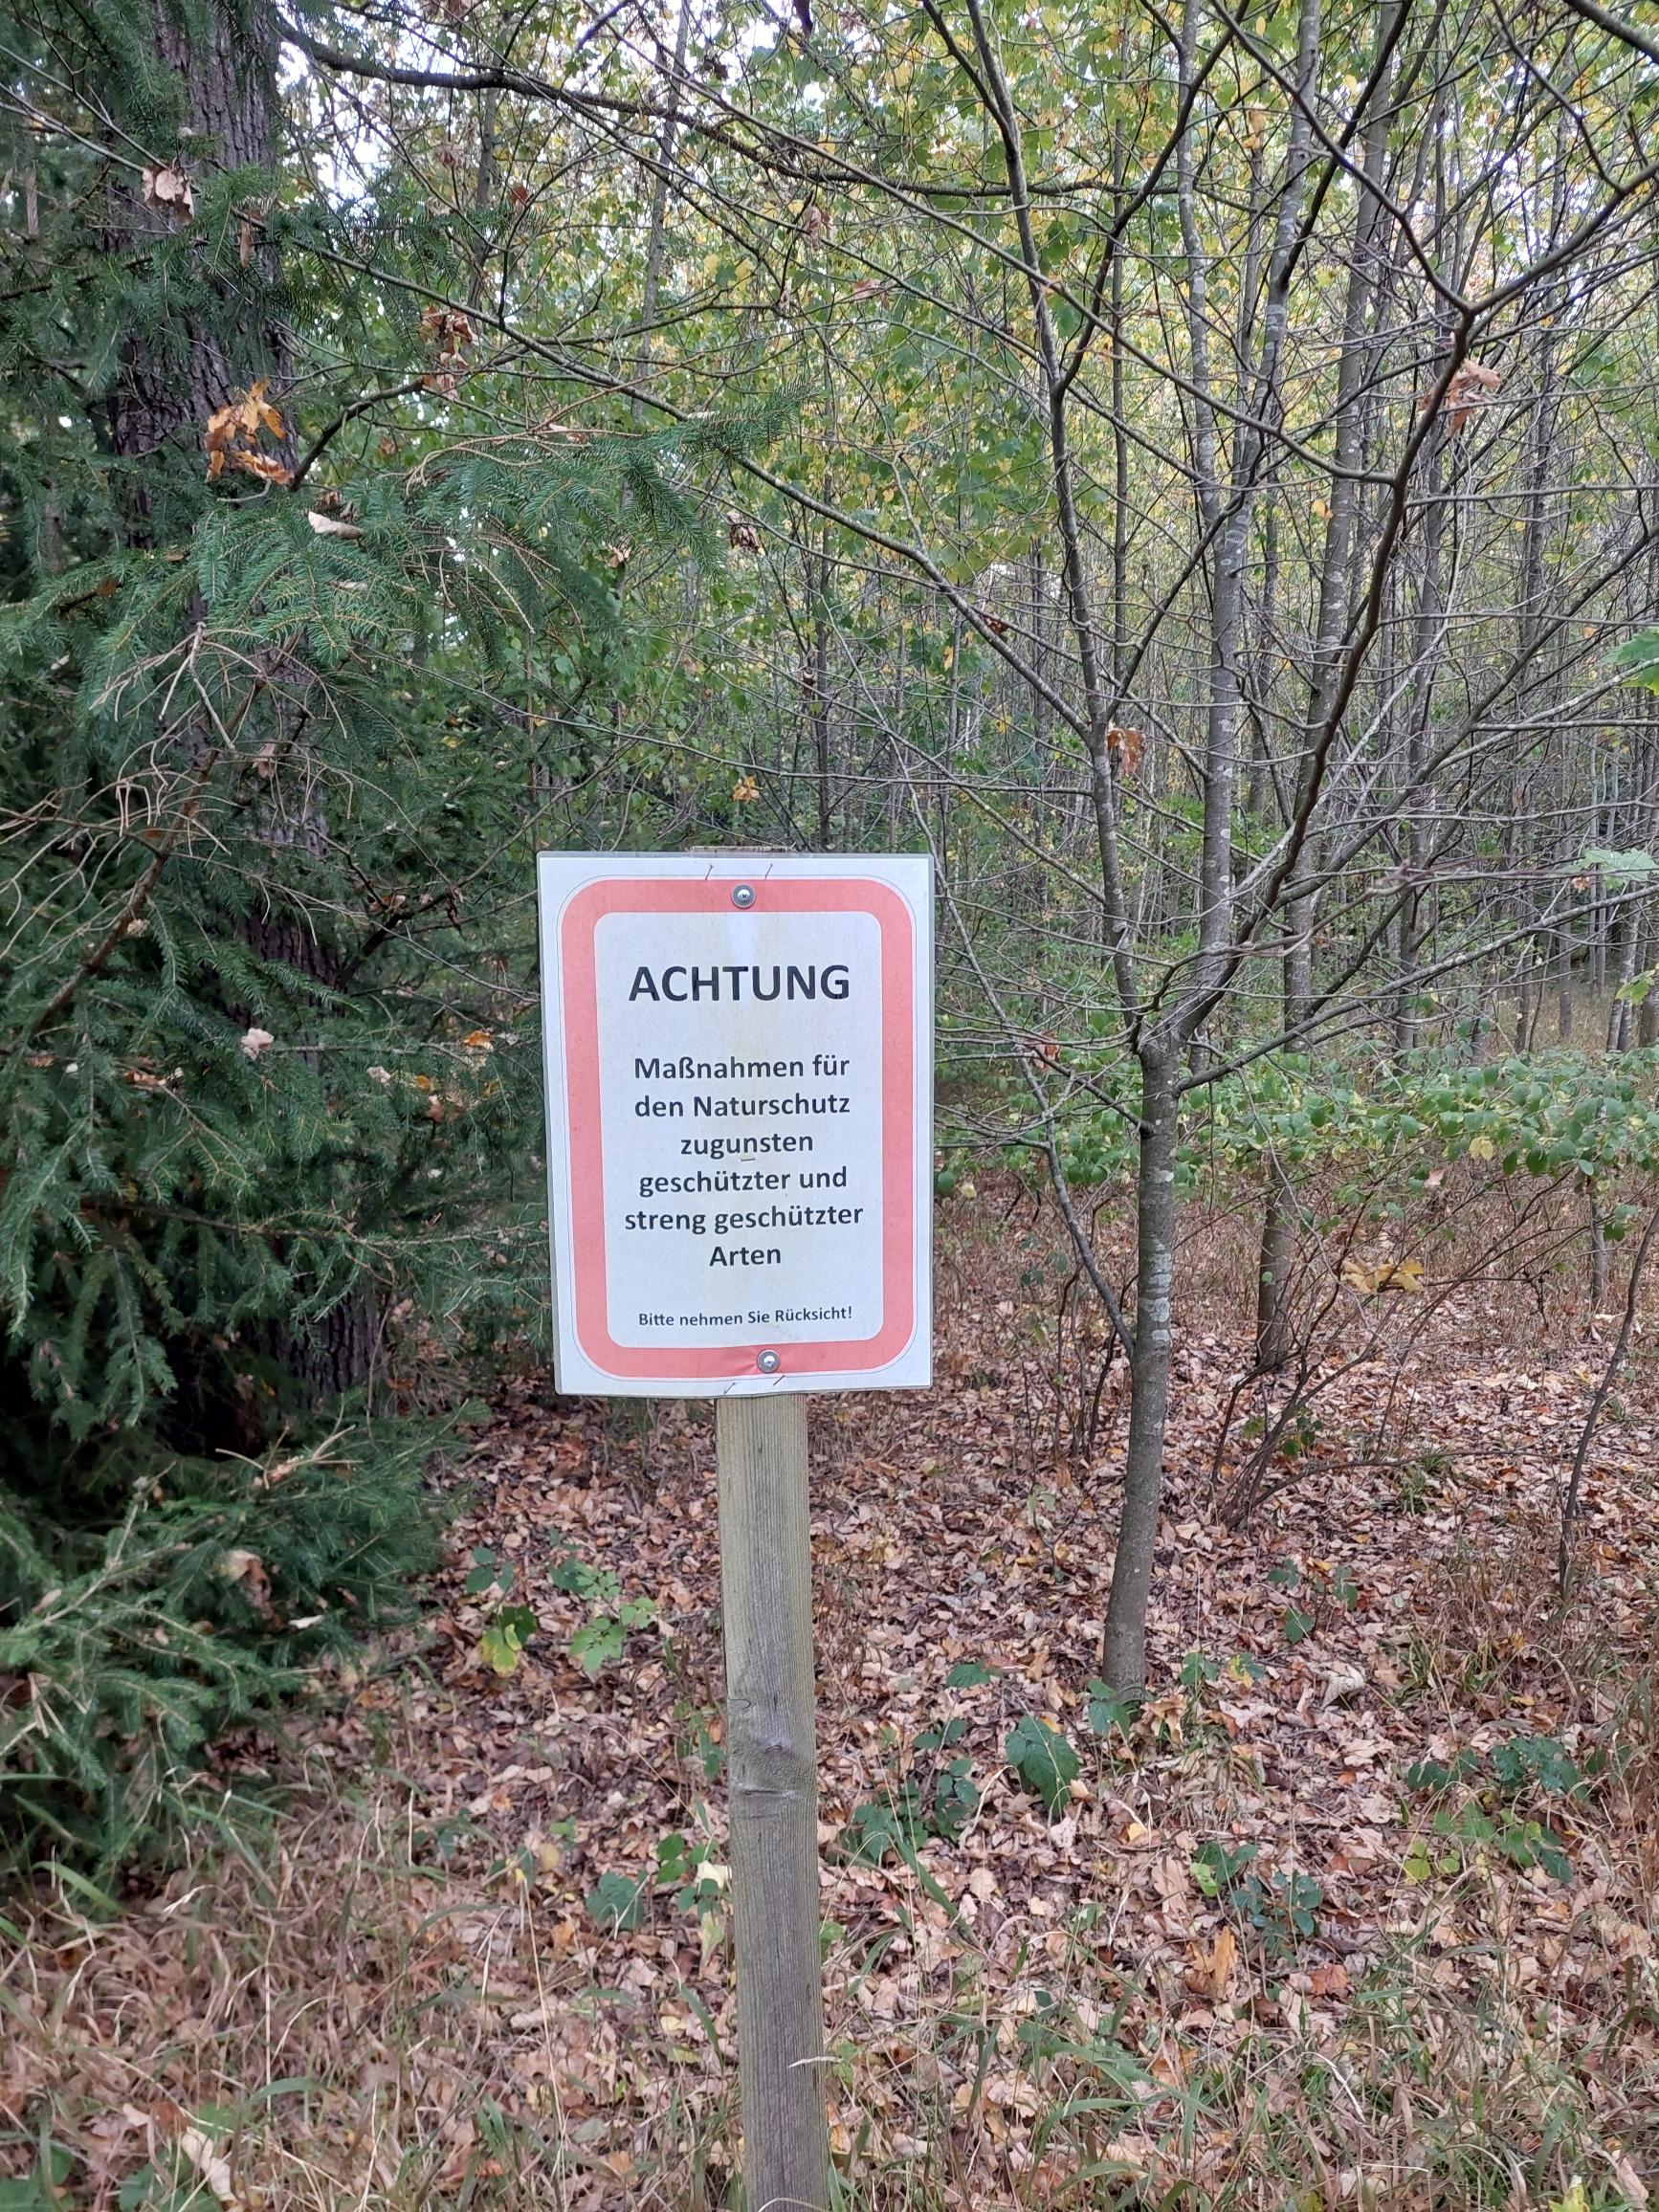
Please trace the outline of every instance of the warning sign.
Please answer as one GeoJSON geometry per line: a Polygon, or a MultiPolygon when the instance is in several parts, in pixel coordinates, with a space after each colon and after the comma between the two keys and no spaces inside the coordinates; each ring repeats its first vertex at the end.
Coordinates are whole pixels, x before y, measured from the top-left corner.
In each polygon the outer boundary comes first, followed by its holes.
{"type": "Polygon", "coordinates": [[[539,859],[557,1366],[560,1388],[575,1393],[681,1395],[924,1385],[931,1380],[931,865],[927,859],[542,854],[539,859]]]}

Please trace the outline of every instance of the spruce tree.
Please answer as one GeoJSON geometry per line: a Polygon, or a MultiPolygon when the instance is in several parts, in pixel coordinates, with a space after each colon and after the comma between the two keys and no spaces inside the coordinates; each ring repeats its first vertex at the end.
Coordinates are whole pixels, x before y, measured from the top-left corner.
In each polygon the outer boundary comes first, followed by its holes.
{"type": "Polygon", "coordinates": [[[117,1857],[154,1845],[190,1812],[203,1744],[294,1685],[318,1647],[382,1619],[434,1551],[423,1474],[431,1439],[410,1376],[428,1334],[488,1330],[540,1300],[541,1229],[528,893],[538,792],[584,774],[584,748],[636,646],[619,618],[621,517],[630,545],[696,541],[699,464],[724,452],[714,430],[662,442],[628,423],[546,438],[466,317],[394,280],[410,263],[465,293],[492,210],[454,232],[395,174],[342,213],[306,189],[287,159],[274,16],[262,0],[47,0],[9,7],[0,321],[0,647],[10,727],[0,761],[5,944],[0,1037],[0,1834],[8,1847],[117,1857]],[[391,429],[378,390],[405,402],[391,429]]]}

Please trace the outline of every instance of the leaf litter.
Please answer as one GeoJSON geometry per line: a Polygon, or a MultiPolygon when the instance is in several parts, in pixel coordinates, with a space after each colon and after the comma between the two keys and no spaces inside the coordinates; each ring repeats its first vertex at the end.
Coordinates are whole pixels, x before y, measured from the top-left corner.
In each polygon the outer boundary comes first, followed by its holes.
{"type": "MultiPolygon", "coordinates": [[[[1151,1637],[1153,1691],[1137,1714],[1109,1697],[1097,1674],[1126,1389],[1109,1367],[1089,1453],[1041,1447],[1042,1314],[984,1221],[958,1227],[934,1392],[821,1401],[812,1411],[820,1808],[832,2145],[874,2203],[1119,2203],[1124,2188],[1187,2186],[1203,2202],[1555,2203],[1644,2204],[1659,2178],[1659,2008],[1650,1907],[1659,1862],[1659,1680],[1652,1599],[1659,1527],[1650,1473],[1659,1392],[1638,1358],[1590,1458],[1580,1589],[1559,1611],[1551,1584],[1559,1483],[1596,1378],[1594,1349],[1525,1338],[1476,1290],[1437,1316],[1408,1363],[1356,1365],[1323,1401],[1326,1450],[1240,1529],[1218,1517],[1214,1434],[1248,1349],[1197,1304],[1183,1330],[1151,1637]]],[[[13,2024],[0,2069],[11,2171],[28,2172],[47,2115],[87,2202],[135,2204],[134,2171],[185,2173],[223,2204],[281,2201],[302,2162],[312,2201],[404,2205],[434,2186],[484,2202],[719,2204],[735,2159],[735,2022],[724,1848],[717,1517],[709,1409],[570,1402],[520,1375],[456,1469],[453,1559],[420,1635],[339,1676],[333,1708],[227,1757],[227,1780],[278,1776],[290,1794],[269,1854],[206,1854],[114,1922],[65,1890],[42,1898],[0,1986],[13,2024]],[[508,1672],[489,1658],[491,1626],[510,1600],[520,1631],[508,1672]]]]}

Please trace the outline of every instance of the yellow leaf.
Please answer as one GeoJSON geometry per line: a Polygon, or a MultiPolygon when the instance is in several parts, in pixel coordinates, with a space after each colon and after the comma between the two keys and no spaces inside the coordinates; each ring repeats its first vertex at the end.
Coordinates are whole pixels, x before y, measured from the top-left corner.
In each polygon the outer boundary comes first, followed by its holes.
{"type": "Polygon", "coordinates": [[[1240,1957],[1233,1930],[1224,1923],[1207,1952],[1201,1952],[1185,1974],[1186,1986],[1196,1995],[1206,1997],[1212,2002],[1225,2002],[1240,1957]]]}
{"type": "Polygon", "coordinates": [[[194,2127],[186,2127],[179,2135],[179,2149],[219,2203],[230,2212],[237,2205],[229,2160],[219,2152],[214,2140],[194,2127]]]}
{"type": "Polygon", "coordinates": [[[1422,1288],[1424,1272],[1422,1260],[1415,1258],[1371,1260],[1359,1253],[1351,1253],[1341,1267],[1341,1281],[1366,1296],[1389,1291],[1415,1292],[1422,1288]]]}

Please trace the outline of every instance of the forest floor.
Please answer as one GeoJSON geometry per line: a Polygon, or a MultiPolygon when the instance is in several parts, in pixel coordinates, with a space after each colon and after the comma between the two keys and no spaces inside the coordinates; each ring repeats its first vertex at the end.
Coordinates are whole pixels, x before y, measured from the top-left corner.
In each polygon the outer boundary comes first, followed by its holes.
{"type": "MultiPolygon", "coordinates": [[[[1589,1455],[1573,1601],[1555,1601],[1559,1493],[1614,1327],[1474,1284],[1415,1329],[1401,1295],[1382,1349],[1335,1381],[1271,1475],[1288,1484],[1232,1528],[1218,1504],[1248,1446],[1242,1405],[1217,1478],[1215,1434],[1248,1349],[1238,1323],[1249,1253],[1221,1231],[1178,1346],[1177,1415],[1152,1626],[1154,1692],[1126,1729],[1088,1686],[1096,1673],[1125,1402],[1120,1360],[1107,1373],[1088,1450],[1065,1427],[1090,1419],[1090,1369],[1055,1369],[1053,1232],[984,1207],[960,1216],[940,1275],[940,1381],[932,1393],[827,1401],[813,1409],[821,1818],[833,2143],[852,2206],[1642,2207],[1659,2187],[1659,1382],[1641,1344],[1589,1455]],[[1004,1760],[1007,1737],[1029,1715],[1065,1738],[1052,1804],[1004,1760]]],[[[564,1402],[529,1378],[509,1385],[455,1471],[454,1560],[420,1630],[344,1674],[284,1745],[244,1747],[236,1767],[281,1781],[284,1810],[245,1847],[215,1845],[113,1920],[68,1884],[40,1904],[5,1973],[0,2099],[62,2193],[5,2195],[0,2205],[424,2207],[715,2207],[727,2201],[734,2137],[734,2013],[724,1886],[716,1506],[708,1407],[564,1402]],[[519,1603],[537,1623],[512,1673],[492,1670],[488,1633],[519,1603]]]]}

